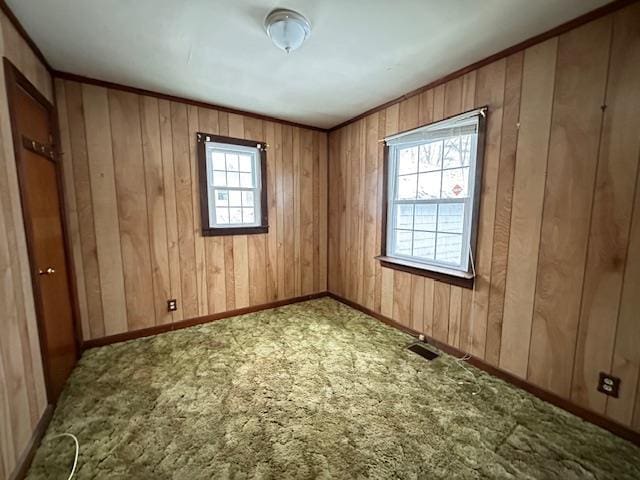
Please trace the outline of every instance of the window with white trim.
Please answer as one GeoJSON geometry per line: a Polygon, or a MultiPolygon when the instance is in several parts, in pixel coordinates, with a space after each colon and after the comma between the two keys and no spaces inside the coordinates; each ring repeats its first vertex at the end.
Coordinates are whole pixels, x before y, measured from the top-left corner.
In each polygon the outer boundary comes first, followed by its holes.
{"type": "Polygon", "coordinates": [[[266,158],[265,146],[263,143],[199,133],[198,138],[201,181],[200,185],[204,192],[201,196],[203,231],[204,235],[217,235],[255,233],[267,233],[266,213],[266,198],[263,189],[265,172],[263,171],[266,158]]]}
{"type": "Polygon", "coordinates": [[[475,241],[481,172],[481,159],[479,155],[483,142],[479,142],[479,135],[483,133],[485,109],[480,109],[386,138],[387,154],[387,216],[386,251],[382,255],[389,261],[397,260],[402,264],[447,275],[473,278],[473,253],[475,241]]]}

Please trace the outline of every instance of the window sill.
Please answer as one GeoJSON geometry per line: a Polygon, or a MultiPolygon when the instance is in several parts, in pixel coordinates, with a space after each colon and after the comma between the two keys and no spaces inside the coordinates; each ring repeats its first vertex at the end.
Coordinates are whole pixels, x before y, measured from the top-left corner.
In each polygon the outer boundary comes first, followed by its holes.
{"type": "Polygon", "coordinates": [[[255,227],[241,227],[219,228],[210,228],[202,230],[202,235],[206,237],[217,236],[244,235],[260,234],[264,234],[268,233],[269,226],[257,226],[255,227]]]}
{"type": "Polygon", "coordinates": [[[464,288],[473,289],[474,283],[474,277],[463,277],[445,272],[446,269],[437,270],[431,269],[424,265],[418,263],[387,256],[377,256],[376,259],[379,260],[382,266],[391,269],[407,272],[412,274],[430,278],[446,283],[464,288]]]}

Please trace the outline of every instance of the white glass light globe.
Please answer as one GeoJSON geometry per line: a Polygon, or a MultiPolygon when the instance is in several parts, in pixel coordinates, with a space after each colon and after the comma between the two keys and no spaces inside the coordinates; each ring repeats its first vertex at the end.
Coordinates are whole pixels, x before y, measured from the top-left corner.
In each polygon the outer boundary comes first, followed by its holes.
{"type": "Polygon", "coordinates": [[[271,12],[265,20],[265,27],[268,35],[276,46],[288,53],[299,48],[307,37],[309,36],[311,27],[309,21],[304,17],[296,12],[290,10],[278,9],[271,12]]]}

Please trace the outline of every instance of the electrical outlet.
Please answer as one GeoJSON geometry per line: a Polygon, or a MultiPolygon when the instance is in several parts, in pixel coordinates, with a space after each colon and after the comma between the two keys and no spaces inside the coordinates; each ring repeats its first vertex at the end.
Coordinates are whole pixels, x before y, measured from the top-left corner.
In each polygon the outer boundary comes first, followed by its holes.
{"type": "Polygon", "coordinates": [[[599,380],[597,390],[606,395],[618,398],[619,394],[620,382],[620,378],[618,378],[600,371],[599,380]]]}
{"type": "Polygon", "coordinates": [[[169,312],[172,312],[177,310],[177,300],[175,299],[171,299],[167,301],[167,308],[169,312]]]}

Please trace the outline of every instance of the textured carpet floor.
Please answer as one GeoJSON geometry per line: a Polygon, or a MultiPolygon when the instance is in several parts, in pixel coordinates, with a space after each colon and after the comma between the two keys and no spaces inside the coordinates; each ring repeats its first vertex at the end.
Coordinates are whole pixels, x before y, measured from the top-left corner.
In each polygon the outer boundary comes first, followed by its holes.
{"type": "Polygon", "coordinates": [[[276,479],[336,478],[467,479],[481,478],[552,479],[640,479],[640,449],[596,427],[468,366],[466,371],[451,357],[444,356],[430,363],[405,349],[412,338],[328,298],[219,321],[201,326],[87,351],[69,381],[29,472],[28,479],[66,479],[75,453],[72,439],[51,437],[60,432],[72,432],[79,438],[81,450],[77,478],[166,479],[253,478],[276,479]]]}

